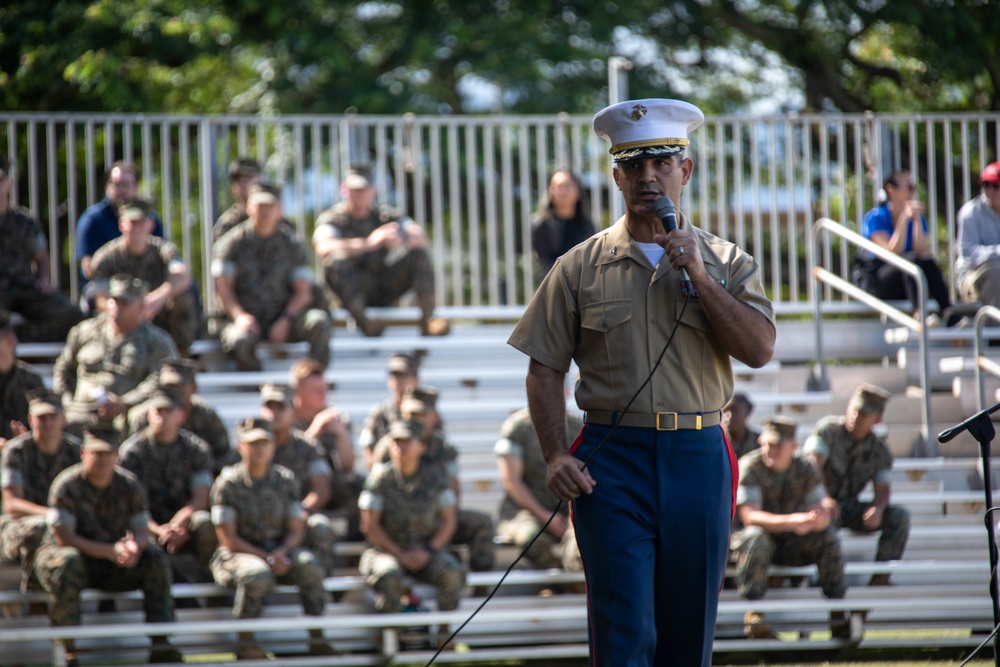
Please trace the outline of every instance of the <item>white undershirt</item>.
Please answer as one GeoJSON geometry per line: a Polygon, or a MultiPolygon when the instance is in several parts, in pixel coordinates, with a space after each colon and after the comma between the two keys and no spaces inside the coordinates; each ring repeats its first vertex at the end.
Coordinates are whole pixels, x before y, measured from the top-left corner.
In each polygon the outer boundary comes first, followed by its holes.
{"type": "Polygon", "coordinates": [[[654,267],[658,266],[659,261],[661,260],[665,252],[663,247],[655,243],[636,242],[636,243],[644,253],[654,267]]]}

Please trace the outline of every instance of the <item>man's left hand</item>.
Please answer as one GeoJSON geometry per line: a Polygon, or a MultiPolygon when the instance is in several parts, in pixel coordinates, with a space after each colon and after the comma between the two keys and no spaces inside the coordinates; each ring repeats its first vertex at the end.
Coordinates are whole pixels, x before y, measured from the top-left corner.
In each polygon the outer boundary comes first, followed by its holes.
{"type": "Polygon", "coordinates": [[[864,527],[869,530],[875,530],[881,527],[883,515],[883,509],[876,506],[871,506],[862,515],[864,527]]]}

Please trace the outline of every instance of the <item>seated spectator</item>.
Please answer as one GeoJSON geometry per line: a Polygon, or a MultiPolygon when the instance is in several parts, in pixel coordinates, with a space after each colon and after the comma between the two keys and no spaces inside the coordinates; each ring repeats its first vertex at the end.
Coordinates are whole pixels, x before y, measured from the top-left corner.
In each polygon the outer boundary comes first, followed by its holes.
{"type": "MultiPolygon", "coordinates": [[[[447,481],[455,497],[457,512],[457,522],[451,544],[469,546],[469,566],[471,571],[490,571],[495,561],[494,526],[491,516],[481,511],[461,507],[458,451],[446,438],[440,426],[440,417],[436,407],[439,392],[434,388],[421,385],[405,395],[400,405],[400,412],[402,419],[420,426],[426,448],[422,456],[422,465],[434,470],[447,481]]],[[[392,439],[385,435],[374,448],[373,457],[376,463],[388,463],[392,439]]]]}
{"type": "MultiPolygon", "coordinates": [[[[740,592],[748,601],[762,599],[768,588],[768,569],[771,564],[796,566],[817,564],[820,586],[826,598],[839,599],[845,596],[847,588],[841,547],[826,504],[827,496],[819,475],[809,462],[796,455],[796,421],[777,416],[765,419],[759,448],[740,458],[735,522],[730,541],[731,554],[738,567],[737,581],[740,592]]],[[[745,615],[745,631],[749,638],[775,638],[774,634],[766,624],[763,614],[748,611],[745,615]]],[[[831,627],[835,637],[849,638],[848,622],[842,612],[831,614],[831,627]]]]}
{"type": "Polygon", "coordinates": [[[18,339],[14,326],[7,311],[0,309],[0,450],[12,438],[27,432],[29,411],[27,397],[31,394],[44,389],[43,379],[15,356],[18,339]]]}
{"type": "MultiPolygon", "coordinates": [[[[909,172],[901,171],[892,173],[884,182],[886,201],[866,214],[862,226],[862,235],[880,246],[916,264],[925,274],[929,292],[927,296],[937,301],[940,315],[929,316],[927,324],[935,327],[942,319],[951,327],[961,319],[952,312],[949,291],[936,260],[929,253],[930,245],[927,237],[928,227],[922,203],[913,199],[918,186],[909,172]]],[[[907,299],[911,302],[915,317],[920,317],[916,281],[895,267],[877,258],[872,258],[869,269],[873,276],[873,294],[880,299],[887,300],[907,299]]]]}
{"type": "Polygon", "coordinates": [[[403,577],[406,573],[437,588],[437,609],[444,611],[457,609],[466,579],[461,564],[447,549],[456,527],[456,498],[444,479],[421,461],[427,447],[421,438],[419,426],[408,422],[395,422],[390,429],[389,463],[377,464],[368,478],[359,500],[361,512],[361,528],[371,546],[362,553],[359,569],[376,593],[376,610],[391,613],[400,612],[405,591],[403,577]]]}
{"type": "Polygon", "coordinates": [[[348,536],[359,536],[357,501],[365,479],[354,472],[355,455],[348,414],[341,413],[337,407],[327,405],[328,387],[322,366],[312,359],[302,359],[294,363],[290,371],[290,384],[293,394],[292,404],[295,416],[294,427],[320,444],[332,468],[332,496],[327,509],[347,511],[348,519],[348,536]]]}
{"type": "Polygon", "coordinates": [[[958,212],[958,234],[959,256],[956,266],[958,275],[957,282],[963,301],[980,303],[1000,308],[1000,161],[988,165],[981,174],[981,193],[973,199],[965,203],[958,212]]]}
{"type": "MultiPolygon", "coordinates": [[[[174,621],[174,603],[171,593],[172,578],[166,554],[150,542],[147,525],[149,515],[143,488],[132,474],[117,467],[117,433],[87,431],[82,443],[81,462],[62,471],[53,481],[49,495],[49,528],[36,555],[34,570],[38,580],[49,595],[49,615],[53,626],[79,625],[81,618],[80,594],[85,587],[114,591],[141,590],[146,623],[166,623],[174,621]]],[[[182,662],[184,657],[167,642],[165,635],[153,635],[149,663],[182,662]]],[[[78,665],[73,640],[66,641],[67,664],[78,665]]]]}
{"type": "Polygon", "coordinates": [[[122,424],[114,424],[115,420],[136,405],[148,399],[156,388],[156,374],[165,360],[177,358],[177,349],[168,334],[143,318],[145,282],[121,273],[110,280],[108,311],[92,319],[83,321],[72,329],[62,350],[54,365],[53,376],[53,389],[62,396],[67,418],[67,430],[74,435],[80,434],[85,427],[121,430],[122,424]]]}
{"type": "MultiPolygon", "coordinates": [[[[266,597],[277,583],[297,585],[305,615],[323,616],[327,597],[323,584],[323,568],[316,556],[301,546],[306,530],[306,518],[299,501],[299,485],[291,471],[272,463],[275,447],[270,422],[260,418],[248,418],[237,427],[237,449],[242,461],[224,469],[213,485],[211,493],[211,510],[220,546],[212,557],[211,568],[214,579],[221,586],[236,589],[233,613],[237,619],[260,617],[266,597]]],[[[270,656],[256,644],[252,632],[240,632],[237,659],[266,659],[270,656]]],[[[314,655],[332,655],[338,652],[325,641],[322,630],[311,628],[309,654],[314,655]]]]}
{"type": "Polygon", "coordinates": [[[345,178],[341,189],[344,201],[321,213],[317,218],[313,241],[314,250],[324,263],[327,284],[366,336],[380,336],[387,323],[379,318],[368,318],[365,307],[392,307],[407,291],[414,290],[421,313],[420,328],[422,335],[436,336],[448,334],[451,326],[447,320],[432,316],[436,303],[433,271],[426,233],[420,225],[391,208],[374,206],[376,191],[369,179],[358,170],[352,170],[345,178]]]}
{"type": "MultiPolygon", "coordinates": [[[[231,445],[228,431],[218,413],[207,400],[197,394],[196,369],[193,361],[185,359],[172,359],[164,362],[157,373],[156,382],[157,388],[180,394],[183,402],[181,427],[207,443],[212,453],[212,473],[213,479],[224,466],[237,462],[239,457],[231,445]]],[[[140,432],[148,426],[149,402],[137,405],[128,411],[126,437],[140,432]]]]}
{"type": "Polygon", "coordinates": [[[262,338],[274,343],[305,341],[309,343],[309,356],[325,366],[330,360],[330,318],[324,304],[315,304],[312,275],[303,245],[297,237],[280,228],[281,206],[279,190],[272,185],[257,183],[251,186],[248,201],[249,218],[221,238],[214,248],[211,269],[220,306],[228,320],[219,335],[223,350],[234,358],[241,371],[254,371],[262,369],[256,354],[256,345],[262,338]]]}
{"type": "Polygon", "coordinates": [[[32,571],[35,553],[45,533],[49,490],[55,476],[63,470],[80,462],[80,444],[77,439],[64,433],[63,429],[65,421],[61,401],[57,395],[47,390],[42,390],[32,396],[29,402],[29,431],[11,440],[0,455],[0,482],[3,512],[0,516],[0,559],[21,563],[23,569],[22,590],[27,589],[32,571]]]}
{"type": "MultiPolygon", "coordinates": [[[[820,421],[806,441],[803,452],[823,477],[825,487],[831,499],[830,506],[832,516],[839,526],[866,533],[881,531],[875,561],[882,562],[902,559],[908,538],[910,526],[910,514],[904,507],[890,504],[891,488],[889,477],[893,458],[885,439],[874,431],[875,425],[881,422],[890,393],[874,385],[861,384],[856,389],[847,407],[845,416],[829,416],[820,421]],[[861,501],[858,494],[870,483],[874,486],[874,497],[871,502],[861,501]]],[[[872,575],[869,585],[889,585],[889,573],[872,575]]]]}
{"type": "MultiPolygon", "coordinates": [[[[572,524],[569,519],[569,508],[565,503],[561,504],[548,487],[546,469],[539,440],[526,408],[511,415],[501,427],[500,436],[494,449],[505,494],[500,506],[497,535],[513,544],[520,550],[528,548],[525,557],[536,567],[544,569],[562,567],[567,570],[582,571],[582,566],[572,524]],[[529,545],[541,528],[549,519],[558,504],[560,510],[548,525],[545,532],[529,545]]],[[[567,448],[582,430],[583,424],[579,417],[567,414],[566,422],[567,448]]]]}
{"type": "Polygon", "coordinates": [[[299,504],[306,514],[306,532],[301,545],[312,552],[323,567],[327,576],[334,575],[335,563],[334,547],[335,535],[329,519],[322,513],[332,496],[331,469],[327,458],[318,444],[293,427],[294,417],[291,394],[287,387],[267,383],[260,390],[262,407],[261,416],[271,424],[275,448],[272,464],[286,468],[293,473],[299,485],[299,504]]]}
{"type": "Polygon", "coordinates": [[[178,250],[172,243],[151,235],[155,223],[151,206],[145,201],[136,199],[120,208],[119,227],[122,235],[110,241],[95,252],[90,265],[92,283],[88,287],[98,311],[105,310],[110,278],[117,274],[129,274],[144,281],[149,286],[143,301],[143,317],[170,334],[181,354],[185,354],[197,337],[200,324],[200,313],[195,293],[191,290],[192,280],[190,271],[184,263],[178,250]]]}
{"type": "MultiPolygon", "coordinates": [[[[92,257],[97,250],[119,235],[119,210],[122,205],[131,203],[137,197],[140,174],[138,167],[133,163],[122,161],[115,161],[105,175],[105,199],[87,208],[81,216],[76,227],[76,256],[84,282],[89,281],[91,277],[90,265],[92,257]]],[[[155,223],[152,234],[159,237],[163,236],[162,227],[158,216],[155,212],[151,215],[155,223]]]]}
{"type": "Polygon", "coordinates": [[[390,355],[387,365],[388,374],[387,381],[390,397],[385,401],[373,407],[366,418],[359,436],[359,443],[364,459],[365,467],[370,470],[374,465],[373,450],[376,445],[388,432],[390,425],[401,418],[399,406],[404,396],[419,385],[418,369],[420,364],[414,355],[398,352],[390,355]]]}
{"type": "Polygon", "coordinates": [[[535,213],[531,220],[532,249],[539,265],[538,278],[539,282],[550,271],[556,259],[568,250],[596,233],[595,226],[587,213],[579,180],[568,169],[554,172],[549,182],[547,199],[543,201],[539,212],[535,213]]]}
{"type": "Polygon", "coordinates": [[[0,309],[18,313],[27,321],[18,326],[20,339],[28,342],[45,341],[63,341],[70,328],[82,319],[82,313],[51,282],[48,242],[37,221],[27,209],[12,206],[9,197],[13,184],[8,158],[0,156],[0,237],[3,241],[0,245],[0,309]]]}
{"type": "MultiPolygon", "coordinates": [[[[231,184],[231,190],[234,202],[232,206],[221,214],[213,227],[213,243],[219,240],[222,236],[240,223],[248,219],[247,202],[250,186],[261,181],[261,167],[257,161],[249,158],[237,158],[229,164],[229,176],[231,184]]],[[[283,216],[278,225],[296,235],[296,227],[283,216]]]]}
{"type": "Polygon", "coordinates": [[[761,431],[752,427],[748,423],[749,416],[755,407],[749,397],[744,392],[736,392],[723,409],[723,426],[737,459],[759,447],[758,441],[761,431]]]}
{"type": "Polygon", "coordinates": [[[157,545],[171,555],[189,553],[195,556],[200,567],[199,581],[209,581],[209,562],[218,544],[209,513],[209,493],[213,482],[212,469],[212,456],[207,444],[195,435],[181,428],[184,416],[183,399],[179,393],[160,389],[147,403],[149,426],[125,441],[119,454],[119,465],[134,474],[142,484],[149,502],[148,532],[157,545]]]}

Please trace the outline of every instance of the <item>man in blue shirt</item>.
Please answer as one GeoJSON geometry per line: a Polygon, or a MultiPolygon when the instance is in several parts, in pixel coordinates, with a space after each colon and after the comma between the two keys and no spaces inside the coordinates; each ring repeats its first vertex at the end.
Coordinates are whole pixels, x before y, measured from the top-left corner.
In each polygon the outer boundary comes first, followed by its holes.
{"type": "MultiPolygon", "coordinates": [[[[108,242],[120,236],[119,223],[119,206],[130,203],[137,197],[137,186],[140,176],[139,170],[133,163],[122,161],[115,161],[107,172],[105,184],[105,198],[84,211],[76,226],[76,256],[84,282],[91,279],[90,265],[92,257],[99,248],[108,242]]],[[[163,237],[162,225],[155,211],[152,215],[155,222],[154,235],[163,237]]]]}

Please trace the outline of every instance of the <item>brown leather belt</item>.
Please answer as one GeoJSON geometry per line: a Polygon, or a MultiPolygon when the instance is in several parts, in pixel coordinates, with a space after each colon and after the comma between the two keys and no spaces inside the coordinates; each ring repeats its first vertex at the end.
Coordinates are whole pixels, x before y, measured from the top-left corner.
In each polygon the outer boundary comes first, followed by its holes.
{"type": "Polygon", "coordinates": [[[629,413],[624,414],[601,411],[586,411],[584,417],[585,423],[600,425],[611,425],[615,423],[616,416],[618,425],[627,427],[652,428],[661,431],[690,430],[700,430],[719,425],[721,421],[721,410],[707,413],[689,413],[661,412],[653,414],[629,413]]]}

